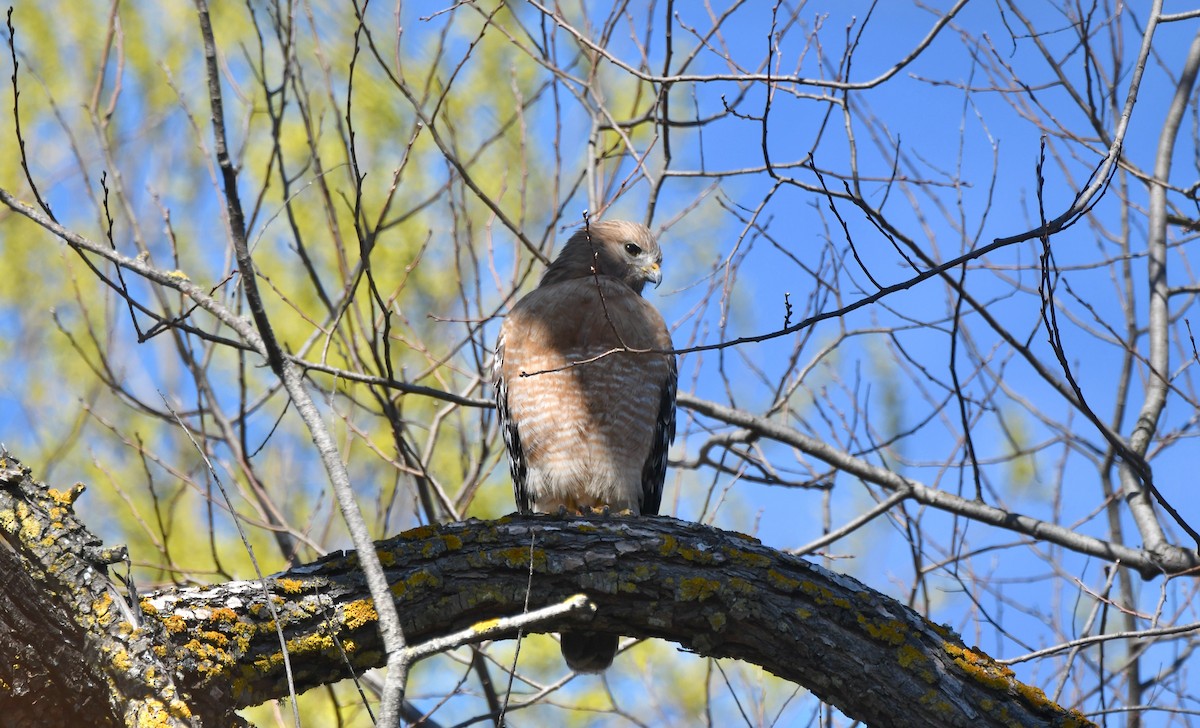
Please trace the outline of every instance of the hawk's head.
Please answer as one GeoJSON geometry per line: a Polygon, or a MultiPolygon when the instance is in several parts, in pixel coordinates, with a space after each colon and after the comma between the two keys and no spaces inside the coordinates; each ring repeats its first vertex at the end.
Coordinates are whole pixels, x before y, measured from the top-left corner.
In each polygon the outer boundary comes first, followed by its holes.
{"type": "Polygon", "coordinates": [[[647,281],[657,285],[661,282],[661,250],[652,232],[645,225],[621,220],[592,221],[575,232],[550,267],[542,281],[542,285],[597,274],[619,279],[640,295],[647,281]]]}

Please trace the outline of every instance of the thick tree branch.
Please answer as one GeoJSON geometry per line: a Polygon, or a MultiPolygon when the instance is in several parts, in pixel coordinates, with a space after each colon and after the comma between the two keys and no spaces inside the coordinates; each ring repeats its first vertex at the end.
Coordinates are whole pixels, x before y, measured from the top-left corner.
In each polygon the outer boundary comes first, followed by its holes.
{"type": "MultiPolygon", "coordinates": [[[[83,491],[82,484],[63,492],[31,480],[28,469],[5,453],[0,453],[0,574],[5,575],[0,595],[0,719],[7,725],[36,726],[87,725],[145,725],[178,726],[199,725],[197,706],[204,702],[180,691],[167,664],[152,649],[166,638],[161,622],[143,619],[127,604],[107,573],[109,565],[126,560],[124,548],[106,549],[73,514],[73,503],[83,491]]],[[[224,725],[241,724],[232,713],[222,710],[219,702],[211,704],[224,725]]]]}
{"type": "MultiPolygon", "coordinates": [[[[416,658],[432,653],[425,643],[443,639],[437,648],[506,636],[504,618],[548,606],[539,622],[510,622],[509,630],[553,631],[586,622],[589,630],[668,640],[705,656],[740,658],[808,688],[847,714],[873,725],[1079,725],[1087,722],[1077,713],[1067,712],[952,632],[855,580],[768,548],[748,536],[668,518],[510,516],[494,521],[473,521],[417,528],[376,545],[416,658]],[[574,595],[585,591],[596,611],[574,595]]],[[[166,590],[141,597],[141,616],[118,608],[119,595],[102,568],[114,560],[73,516],[72,501],[82,487],[63,495],[35,482],[9,459],[0,477],[0,526],[35,586],[17,597],[29,602],[54,590],[69,597],[54,606],[93,654],[103,654],[95,684],[108,687],[112,723],[130,719],[130,711],[156,708],[175,723],[227,721],[231,710],[289,694],[280,647],[266,598],[274,601],[296,670],[297,690],[333,682],[359,670],[385,664],[376,612],[355,553],[338,553],[267,579],[268,597],[258,580],[166,590]],[[175,695],[169,709],[153,701],[175,695]]]]}

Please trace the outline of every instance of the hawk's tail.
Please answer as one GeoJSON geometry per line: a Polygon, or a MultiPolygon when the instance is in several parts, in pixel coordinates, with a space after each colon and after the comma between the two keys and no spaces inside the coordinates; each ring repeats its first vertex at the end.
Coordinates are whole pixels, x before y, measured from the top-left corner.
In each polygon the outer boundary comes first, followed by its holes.
{"type": "Polygon", "coordinates": [[[619,639],[617,635],[587,632],[563,632],[561,636],[561,651],[567,665],[577,672],[591,673],[603,671],[611,665],[617,652],[619,639]]]}

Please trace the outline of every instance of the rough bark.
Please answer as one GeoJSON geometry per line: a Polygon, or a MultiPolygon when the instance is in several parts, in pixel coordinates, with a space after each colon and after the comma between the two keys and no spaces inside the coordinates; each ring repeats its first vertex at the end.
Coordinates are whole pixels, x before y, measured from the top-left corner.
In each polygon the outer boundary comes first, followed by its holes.
{"type": "MultiPolygon", "coordinates": [[[[492,521],[473,521],[417,528],[377,545],[412,646],[464,628],[478,634],[498,617],[521,613],[532,571],[531,609],[560,602],[582,591],[596,604],[596,611],[542,621],[534,631],[553,631],[586,623],[587,630],[674,641],[697,654],[746,660],[806,687],[847,714],[875,726],[1004,726],[1087,725],[1080,713],[1065,711],[950,631],[854,580],[766,547],[750,537],[669,518],[572,518],[511,516],[492,521]]],[[[287,695],[280,647],[266,599],[271,599],[285,634],[299,691],[349,676],[348,660],[357,671],[382,664],[384,656],[372,604],[354,553],[339,553],[258,582],[231,582],[210,587],[165,590],[140,598],[146,626],[131,633],[144,635],[133,665],[158,664],[178,682],[180,706],[215,722],[227,722],[230,710],[287,695]]],[[[14,501],[32,496],[8,477],[1,480],[0,527],[17,551],[38,548],[39,539],[14,538],[14,501]]],[[[82,616],[81,599],[55,601],[84,632],[87,645],[103,644],[112,630],[82,616]]],[[[92,674],[115,675],[113,661],[94,648],[87,649],[92,674]]],[[[56,591],[47,569],[27,566],[36,590],[56,591]]],[[[92,684],[68,675],[56,677],[60,697],[92,684]]],[[[110,698],[114,719],[127,719],[114,699],[110,698]]],[[[73,579],[102,569],[73,568],[73,579]]],[[[23,697],[9,691],[4,700],[20,702],[23,697]]],[[[80,549],[73,558],[89,563],[80,549]]],[[[114,691],[115,678],[101,681],[114,691]]],[[[22,473],[22,486],[35,485],[22,473]]]]}
{"type": "MultiPolygon", "coordinates": [[[[0,718],[20,726],[127,725],[183,726],[200,724],[194,708],[202,702],[179,692],[166,665],[152,649],[166,638],[159,622],[142,619],[140,611],[130,608],[108,575],[108,566],[125,560],[124,548],[106,549],[75,516],[72,505],[83,491],[82,483],[62,492],[31,480],[28,469],[6,453],[0,455],[0,555],[4,584],[0,613],[0,718]]],[[[230,710],[218,706],[211,714],[225,717],[212,725],[237,721],[230,710]]]]}

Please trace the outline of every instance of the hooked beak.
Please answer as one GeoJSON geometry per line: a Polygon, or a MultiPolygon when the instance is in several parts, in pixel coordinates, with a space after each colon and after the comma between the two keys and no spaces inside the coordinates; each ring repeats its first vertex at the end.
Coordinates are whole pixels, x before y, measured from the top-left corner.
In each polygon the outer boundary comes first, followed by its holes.
{"type": "Polygon", "coordinates": [[[653,263],[641,269],[646,280],[652,282],[656,288],[661,284],[662,278],[661,268],[659,263],[653,263]]]}

